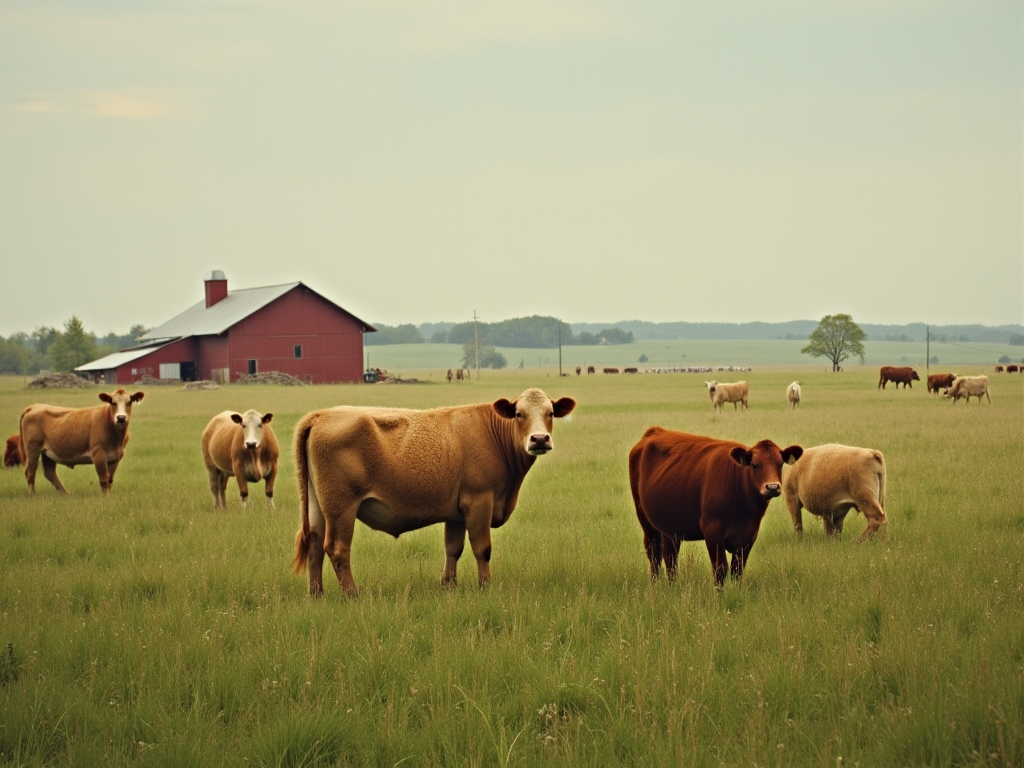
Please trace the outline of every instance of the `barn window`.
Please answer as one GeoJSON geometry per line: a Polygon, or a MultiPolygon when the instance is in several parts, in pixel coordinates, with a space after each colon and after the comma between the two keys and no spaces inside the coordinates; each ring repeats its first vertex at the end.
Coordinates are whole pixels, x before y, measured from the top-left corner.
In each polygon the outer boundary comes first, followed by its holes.
{"type": "Polygon", "coordinates": [[[293,354],[295,359],[302,359],[302,345],[294,345],[293,350],[293,354]]]}
{"type": "Polygon", "coordinates": [[[254,359],[249,359],[248,361],[247,370],[248,374],[257,374],[257,361],[254,359]]]}

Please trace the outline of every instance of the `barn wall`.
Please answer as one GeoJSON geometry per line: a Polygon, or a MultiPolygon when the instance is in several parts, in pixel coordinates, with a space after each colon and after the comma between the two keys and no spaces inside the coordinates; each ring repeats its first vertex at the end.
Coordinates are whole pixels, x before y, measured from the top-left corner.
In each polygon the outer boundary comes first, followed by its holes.
{"type": "Polygon", "coordinates": [[[248,372],[248,360],[256,360],[257,372],[280,371],[312,383],[357,382],[362,381],[363,357],[362,325],[350,315],[303,286],[298,286],[271,304],[235,325],[228,333],[229,361],[232,381],[248,372]],[[295,358],[295,346],[302,346],[302,358],[295,358]]]}
{"type": "Polygon", "coordinates": [[[145,376],[160,378],[160,365],[170,363],[196,362],[197,346],[194,339],[184,339],[156,350],[152,353],[120,366],[116,370],[116,382],[110,382],[110,377],[106,376],[108,383],[127,384],[135,382],[145,376]]]}

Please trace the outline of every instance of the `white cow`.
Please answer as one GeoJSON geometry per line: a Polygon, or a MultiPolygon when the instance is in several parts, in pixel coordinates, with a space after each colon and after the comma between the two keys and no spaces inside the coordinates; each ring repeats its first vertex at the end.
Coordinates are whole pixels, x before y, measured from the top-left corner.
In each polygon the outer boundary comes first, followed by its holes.
{"type": "Polygon", "coordinates": [[[714,410],[723,409],[725,403],[732,402],[735,411],[740,403],[748,409],[749,384],[745,381],[733,383],[722,383],[715,381],[705,381],[714,410]]]}
{"type": "Polygon", "coordinates": [[[967,377],[959,376],[954,379],[952,385],[945,391],[945,397],[952,399],[955,404],[961,397],[965,397],[968,404],[971,396],[977,397],[980,404],[982,394],[991,402],[988,387],[989,378],[985,375],[967,377]]]}
{"type": "Polygon", "coordinates": [[[800,405],[801,397],[801,389],[800,385],[796,380],[787,387],[787,401],[791,407],[795,409],[800,405]]]}
{"type": "Polygon", "coordinates": [[[869,525],[857,540],[862,542],[875,533],[886,521],[884,510],[886,471],[884,456],[879,450],[835,444],[827,444],[805,449],[799,461],[783,468],[783,490],[795,531],[802,535],[802,508],[823,519],[826,535],[841,535],[845,516],[854,508],[864,514],[869,525]]]}

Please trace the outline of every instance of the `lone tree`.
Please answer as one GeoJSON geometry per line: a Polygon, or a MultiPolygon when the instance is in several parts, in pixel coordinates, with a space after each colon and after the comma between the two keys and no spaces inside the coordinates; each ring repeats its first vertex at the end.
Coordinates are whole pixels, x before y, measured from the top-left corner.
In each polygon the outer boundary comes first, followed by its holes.
{"type": "Polygon", "coordinates": [[[71,371],[78,366],[97,358],[97,345],[95,335],[86,331],[82,322],[77,316],[73,316],[66,322],[64,333],[59,333],[47,351],[51,362],[55,371],[71,371]]]}
{"type": "Polygon", "coordinates": [[[865,354],[863,344],[866,335],[847,313],[823,316],[818,326],[809,337],[809,344],[801,349],[801,353],[817,357],[825,356],[832,361],[834,372],[839,370],[841,362],[854,355],[861,357],[865,354]]]}

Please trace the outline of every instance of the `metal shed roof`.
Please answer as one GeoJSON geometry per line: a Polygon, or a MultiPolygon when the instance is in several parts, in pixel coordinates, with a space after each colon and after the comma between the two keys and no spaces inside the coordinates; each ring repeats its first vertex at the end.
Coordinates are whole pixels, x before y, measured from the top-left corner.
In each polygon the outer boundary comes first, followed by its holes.
{"type": "Polygon", "coordinates": [[[102,371],[115,369],[158,350],[173,342],[166,342],[157,344],[151,344],[114,353],[74,368],[77,372],[102,371]]]}

